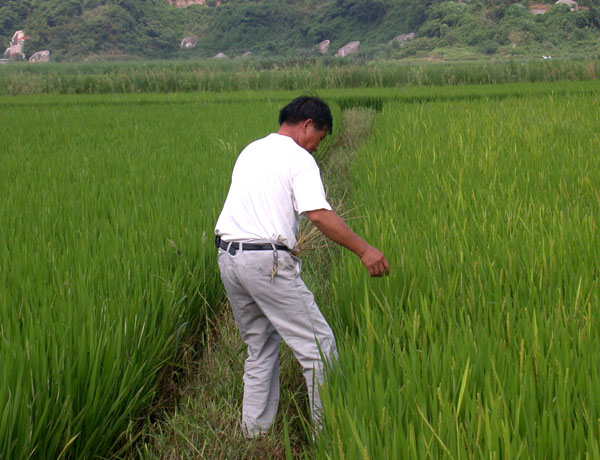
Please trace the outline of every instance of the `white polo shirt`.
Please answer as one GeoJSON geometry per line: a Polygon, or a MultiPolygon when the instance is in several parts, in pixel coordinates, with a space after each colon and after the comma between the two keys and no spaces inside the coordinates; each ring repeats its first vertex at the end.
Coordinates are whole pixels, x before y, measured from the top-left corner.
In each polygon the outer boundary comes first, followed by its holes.
{"type": "Polygon", "coordinates": [[[264,138],[253,142],[240,153],[233,170],[231,185],[224,206],[216,224],[215,233],[227,241],[263,241],[276,242],[293,249],[296,244],[296,235],[303,212],[320,209],[332,210],[326,199],[319,169],[312,155],[287,136],[273,133],[264,138]]]}

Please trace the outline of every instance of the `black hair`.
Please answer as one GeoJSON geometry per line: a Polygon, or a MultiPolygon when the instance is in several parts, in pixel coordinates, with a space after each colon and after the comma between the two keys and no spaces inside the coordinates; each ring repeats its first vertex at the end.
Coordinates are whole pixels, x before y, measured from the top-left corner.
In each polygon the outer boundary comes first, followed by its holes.
{"type": "Polygon", "coordinates": [[[312,96],[300,96],[292,101],[281,109],[279,116],[279,124],[288,123],[294,125],[300,122],[310,119],[312,120],[317,130],[321,130],[326,127],[328,132],[332,133],[332,116],[328,105],[320,98],[312,96]]]}

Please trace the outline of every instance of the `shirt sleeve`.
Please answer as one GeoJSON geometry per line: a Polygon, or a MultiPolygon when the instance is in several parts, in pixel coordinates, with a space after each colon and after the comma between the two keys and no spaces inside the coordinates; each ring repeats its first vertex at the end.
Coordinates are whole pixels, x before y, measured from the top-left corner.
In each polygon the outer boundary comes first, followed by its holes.
{"type": "Polygon", "coordinates": [[[326,198],[318,166],[315,165],[299,172],[294,176],[292,181],[293,201],[295,211],[299,214],[318,209],[325,209],[330,210],[332,209],[326,198]]]}

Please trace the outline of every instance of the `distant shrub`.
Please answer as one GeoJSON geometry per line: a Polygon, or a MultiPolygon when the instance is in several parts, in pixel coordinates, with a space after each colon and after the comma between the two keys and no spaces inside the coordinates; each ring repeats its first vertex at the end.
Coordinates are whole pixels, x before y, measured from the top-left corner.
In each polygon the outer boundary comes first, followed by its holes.
{"type": "Polygon", "coordinates": [[[523,18],[527,17],[529,13],[526,7],[520,4],[513,4],[508,7],[505,10],[503,18],[523,18]]]}
{"type": "Polygon", "coordinates": [[[486,55],[491,55],[497,52],[498,49],[500,45],[497,42],[490,40],[484,42],[479,45],[478,50],[482,53],[486,55]]]}
{"type": "Polygon", "coordinates": [[[469,7],[467,4],[450,1],[446,1],[435,6],[432,10],[429,17],[430,19],[439,20],[440,22],[449,26],[453,26],[458,24],[469,14],[469,7]]]}

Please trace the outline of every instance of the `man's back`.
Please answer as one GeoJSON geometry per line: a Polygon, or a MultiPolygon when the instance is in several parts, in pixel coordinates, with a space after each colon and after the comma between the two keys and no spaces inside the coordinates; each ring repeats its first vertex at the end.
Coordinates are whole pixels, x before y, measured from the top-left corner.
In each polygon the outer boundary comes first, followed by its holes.
{"type": "Polygon", "coordinates": [[[289,137],[274,133],[252,143],[245,148],[239,156],[234,167],[231,186],[224,206],[216,226],[216,232],[226,241],[266,241],[277,242],[291,248],[295,246],[300,213],[306,210],[318,208],[331,209],[325,198],[318,166],[312,156],[289,137]]]}

